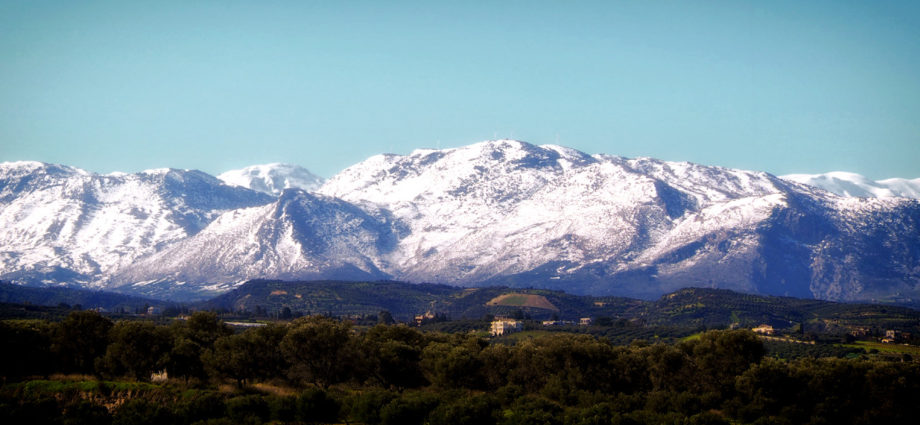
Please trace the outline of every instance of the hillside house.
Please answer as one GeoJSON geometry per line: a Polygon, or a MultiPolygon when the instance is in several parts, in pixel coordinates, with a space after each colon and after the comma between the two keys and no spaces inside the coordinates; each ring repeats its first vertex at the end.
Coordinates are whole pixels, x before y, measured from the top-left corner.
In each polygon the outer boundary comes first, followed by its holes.
{"type": "Polygon", "coordinates": [[[584,318],[580,318],[579,325],[586,326],[591,325],[592,323],[592,319],[589,317],[582,317],[584,318]]]}
{"type": "Polygon", "coordinates": [[[428,311],[424,314],[416,315],[415,318],[415,322],[417,326],[421,326],[424,321],[434,319],[436,315],[431,312],[432,311],[428,311]]]}
{"type": "Polygon", "coordinates": [[[498,336],[513,332],[520,331],[522,328],[522,324],[518,321],[513,319],[501,318],[497,318],[491,322],[490,333],[493,336],[498,336]]]}

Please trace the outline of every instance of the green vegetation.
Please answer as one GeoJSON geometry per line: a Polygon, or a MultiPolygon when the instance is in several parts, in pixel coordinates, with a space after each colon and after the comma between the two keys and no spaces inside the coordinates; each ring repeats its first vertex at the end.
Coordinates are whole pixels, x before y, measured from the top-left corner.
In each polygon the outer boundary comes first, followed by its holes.
{"type": "Polygon", "coordinates": [[[558,291],[528,289],[512,291],[504,287],[467,288],[429,284],[411,284],[400,282],[350,282],[328,281],[292,282],[255,280],[251,281],[228,293],[198,305],[194,308],[232,312],[243,312],[256,316],[278,316],[286,307],[295,316],[315,314],[342,316],[363,316],[376,315],[381,311],[388,311],[396,320],[407,321],[419,314],[427,312],[440,313],[452,319],[477,319],[487,315],[511,315],[517,311],[536,319],[549,319],[555,316],[570,319],[588,316],[608,316],[613,317],[642,315],[647,302],[626,298],[577,296],[558,291]],[[504,301],[490,304],[490,302],[503,297],[504,301]],[[603,305],[594,305],[599,300],[604,300],[603,305]],[[514,296],[507,298],[508,292],[513,292],[514,296]]]}
{"type": "Polygon", "coordinates": [[[685,289],[653,301],[577,296],[555,291],[499,288],[460,288],[392,282],[375,283],[254,281],[208,303],[174,308],[165,314],[97,313],[68,306],[0,305],[0,336],[5,344],[0,360],[0,423],[197,424],[320,423],[381,424],[620,424],[913,423],[920,414],[920,347],[920,312],[902,307],[846,304],[788,298],[756,296],[712,289],[685,289]],[[489,339],[489,322],[499,314],[520,319],[524,330],[489,339]],[[712,330],[772,324],[778,337],[770,340],[746,330],[712,330]],[[260,327],[229,326],[224,320],[260,323],[260,327]],[[189,308],[216,310],[177,317],[189,308]],[[591,325],[575,325],[582,316],[594,319],[591,325]],[[892,334],[897,344],[876,342],[892,334]]]}
{"type": "Polygon", "coordinates": [[[473,320],[488,316],[515,316],[543,320],[557,319],[573,321],[583,317],[604,318],[614,321],[622,319],[644,326],[675,327],[700,330],[726,327],[733,323],[745,328],[767,323],[780,330],[803,325],[803,332],[844,334],[856,327],[869,327],[875,330],[894,329],[909,331],[920,324],[920,311],[897,306],[837,303],[825,301],[743,294],[726,290],[690,288],[666,295],[655,301],[647,301],[617,297],[597,297],[572,295],[559,291],[536,289],[511,289],[503,287],[463,288],[439,285],[392,282],[350,282],[320,281],[306,282],[252,281],[232,291],[205,303],[197,304],[195,308],[239,313],[242,317],[281,317],[285,308],[294,316],[324,314],[343,317],[376,316],[382,311],[388,311],[396,321],[411,321],[415,315],[427,312],[438,313],[453,320],[466,319],[473,320]]]}
{"type": "Polygon", "coordinates": [[[577,321],[584,316],[614,322],[625,320],[635,327],[682,328],[700,330],[726,327],[733,323],[748,328],[767,323],[778,329],[800,328],[802,334],[845,334],[857,327],[868,328],[874,333],[892,329],[911,332],[920,323],[920,311],[889,305],[849,304],[814,300],[744,294],[726,290],[691,288],[680,290],[652,301],[615,297],[580,296],[545,289],[513,289],[502,287],[463,288],[441,285],[394,282],[356,282],[324,281],[294,282],[253,280],[230,292],[208,301],[182,306],[106,293],[57,288],[25,288],[0,282],[0,318],[26,318],[60,320],[73,310],[102,307],[105,314],[122,319],[132,319],[135,313],[144,313],[151,306],[159,309],[157,315],[173,316],[192,310],[216,311],[238,320],[288,320],[298,317],[319,314],[336,317],[371,318],[365,323],[377,323],[381,312],[388,316],[380,323],[409,322],[417,315],[430,312],[440,317],[436,322],[475,321],[487,316],[510,316],[540,320],[577,321]],[[77,293],[82,304],[71,300],[69,305],[64,302],[77,293]],[[4,298],[21,304],[2,304],[4,298]]]}
{"type": "Polygon", "coordinates": [[[856,341],[852,344],[845,344],[842,346],[862,349],[866,351],[875,350],[884,353],[908,354],[920,358],[920,347],[912,345],[892,344],[888,344],[869,341],[856,341]]]}
{"type": "MultiPolygon", "coordinates": [[[[529,321],[531,329],[489,341],[471,333],[428,332],[404,325],[356,326],[351,322],[316,315],[233,332],[215,313],[200,312],[165,325],[136,320],[114,322],[94,312],[71,312],[63,321],[13,320],[0,322],[0,334],[8,344],[1,354],[3,385],[0,389],[0,423],[179,424],[343,423],[358,424],[682,424],[849,423],[862,424],[907,424],[920,417],[920,364],[908,353],[882,353],[880,346],[869,344],[764,342],[750,331],[701,331],[617,320],[606,326],[569,326],[542,328],[529,321]],[[813,351],[782,356],[770,352],[785,347],[806,350],[843,350],[838,353],[813,351]],[[647,335],[623,345],[614,344],[617,335],[647,335]],[[170,377],[151,381],[163,369],[170,377]]],[[[383,322],[387,315],[374,315],[383,322]]]]}

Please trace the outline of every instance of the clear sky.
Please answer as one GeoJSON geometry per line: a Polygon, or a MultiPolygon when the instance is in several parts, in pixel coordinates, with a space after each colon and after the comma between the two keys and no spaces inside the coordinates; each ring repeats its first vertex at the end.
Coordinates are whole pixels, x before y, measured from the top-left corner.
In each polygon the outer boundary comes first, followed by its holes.
{"type": "Polygon", "coordinates": [[[678,160],[780,173],[847,170],[873,178],[920,177],[920,5],[918,1],[632,1],[228,1],[74,1],[0,0],[0,160],[36,160],[66,164],[100,172],[129,171],[161,167],[194,168],[213,173],[258,163],[288,161],[327,177],[378,152],[409,153],[415,148],[458,146],[494,138],[515,138],[537,144],[556,143],[588,152],[678,160]]]}

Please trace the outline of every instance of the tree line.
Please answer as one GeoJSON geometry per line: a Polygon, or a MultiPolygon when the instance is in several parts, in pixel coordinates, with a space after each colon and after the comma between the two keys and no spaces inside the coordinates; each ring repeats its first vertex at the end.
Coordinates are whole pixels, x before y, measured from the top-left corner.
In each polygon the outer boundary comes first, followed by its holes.
{"type": "Polygon", "coordinates": [[[765,357],[764,345],[750,331],[708,331],[698,338],[673,344],[647,344],[640,341],[624,346],[591,335],[558,333],[508,344],[495,344],[470,333],[425,332],[398,324],[357,328],[347,322],[316,315],[235,332],[212,313],[200,312],[165,326],[143,321],[113,321],[92,312],[73,312],[62,321],[0,321],[0,333],[6,345],[0,363],[5,384],[0,399],[0,423],[268,423],[465,424],[731,424],[913,423],[920,414],[920,368],[917,363],[872,361],[864,359],[802,359],[790,361],[765,357]],[[36,379],[56,374],[90,374],[98,383],[126,381],[144,383],[163,369],[169,374],[169,384],[140,386],[118,403],[107,403],[80,394],[99,392],[103,384],[77,391],[42,390],[36,379]],[[282,395],[258,391],[258,382],[292,389],[296,394],[282,395]],[[238,389],[230,392],[217,390],[222,383],[238,389]]]}

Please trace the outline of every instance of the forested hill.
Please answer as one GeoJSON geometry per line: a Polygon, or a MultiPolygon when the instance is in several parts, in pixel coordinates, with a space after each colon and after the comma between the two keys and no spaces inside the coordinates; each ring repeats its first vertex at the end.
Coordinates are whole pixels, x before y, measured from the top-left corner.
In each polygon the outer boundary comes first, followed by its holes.
{"type": "Polygon", "coordinates": [[[647,320],[651,323],[668,324],[690,324],[712,326],[734,323],[745,324],[770,324],[776,327],[786,327],[798,323],[822,323],[828,326],[869,326],[912,327],[920,325],[920,310],[897,306],[873,304],[839,303],[819,300],[744,294],[728,290],[699,288],[687,288],[663,296],[657,300],[649,303],[647,320]]]}
{"type": "Polygon", "coordinates": [[[56,306],[64,304],[71,306],[79,306],[85,309],[93,309],[100,308],[110,311],[122,309],[126,311],[132,311],[146,306],[165,307],[168,302],[103,291],[98,291],[61,287],[29,287],[0,281],[0,302],[4,303],[27,304],[42,306],[56,306]]]}
{"type": "Polygon", "coordinates": [[[325,281],[293,282],[258,280],[249,282],[230,292],[197,305],[197,308],[256,312],[272,314],[287,308],[295,314],[328,314],[339,316],[376,314],[384,309],[402,321],[427,312],[445,315],[451,319],[479,318],[486,314],[499,315],[524,314],[535,319],[575,320],[584,317],[639,320],[648,324],[717,327],[731,324],[754,325],[765,323],[780,327],[790,327],[798,323],[819,323],[843,326],[887,325],[899,327],[913,327],[920,323],[920,311],[909,308],[883,305],[838,303],[816,300],[754,295],[718,289],[686,288],[666,295],[655,301],[648,301],[618,297],[600,297],[572,295],[560,291],[500,287],[464,288],[442,285],[395,282],[359,282],[325,281]]]}
{"type": "Polygon", "coordinates": [[[512,289],[505,287],[468,288],[431,284],[414,284],[391,281],[369,282],[321,281],[294,282],[258,280],[251,281],[232,291],[196,306],[206,309],[225,309],[231,311],[255,311],[277,312],[286,307],[295,312],[306,314],[330,314],[336,316],[376,314],[385,309],[398,319],[408,319],[427,312],[444,314],[451,318],[479,318],[486,314],[511,315],[519,310],[535,318],[549,318],[554,317],[572,319],[593,315],[619,316],[628,315],[642,315],[647,303],[629,298],[577,296],[558,291],[535,289],[512,289]]]}
{"type": "MultiPolygon", "coordinates": [[[[717,328],[731,325],[752,326],[766,323],[778,328],[789,328],[805,323],[812,329],[868,327],[903,329],[920,328],[920,310],[890,305],[840,303],[817,300],[744,294],[722,289],[687,288],[665,295],[654,301],[617,297],[580,296],[552,290],[499,287],[466,288],[444,285],[381,281],[375,282],[254,280],[213,299],[186,306],[196,310],[217,310],[231,312],[248,312],[256,316],[280,315],[287,310],[292,316],[318,314],[342,317],[374,315],[387,310],[398,320],[407,321],[418,315],[428,313],[451,319],[478,319],[487,315],[528,317],[533,319],[575,321],[584,317],[615,320],[622,319],[650,325],[717,328]]],[[[134,312],[147,306],[169,307],[165,301],[134,297],[109,292],[62,288],[34,288],[0,282],[0,302],[52,306],[66,305],[89,309],[102,308],[108,311],[134,312]]]]}

